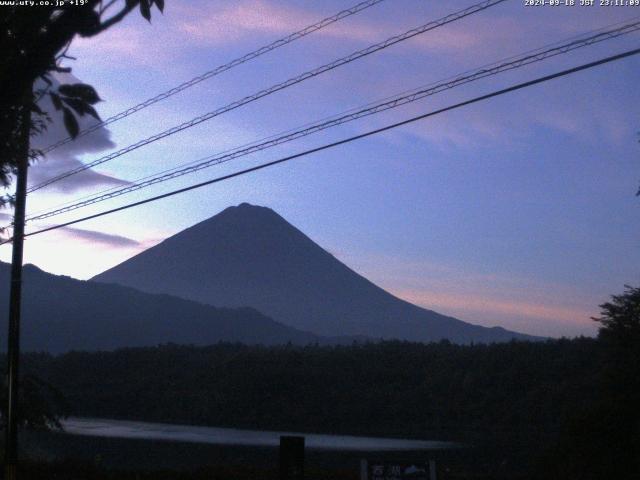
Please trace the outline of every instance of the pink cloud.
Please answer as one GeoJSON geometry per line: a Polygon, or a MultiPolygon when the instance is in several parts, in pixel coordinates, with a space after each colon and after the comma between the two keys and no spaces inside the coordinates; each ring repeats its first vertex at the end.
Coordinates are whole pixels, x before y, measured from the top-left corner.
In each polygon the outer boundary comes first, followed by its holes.
{"type": "Polygon", "coordinates": [[[467,61],[472,54],[478,60],[475,50],[484,56],[493,59],[495,55],[504,51],[504,44],[516,38],[523,38],[523,29],[517,20],[506,17],[490,17],[474,18],[473,26],[470,26],[469,21],[463,20],[449,24],[420,36],[413,40],[414,44],[422,49],[438,53],[449,52],[457,52],[464,53],[464,58],[449,58],[449,61],[455,60],[467,61]]]}
{"type": "Polygon", "coordinates": [[[547,303],[543,299],[538,302],[530,300],[496,298],[485,294],[471,294],[467,292],[443,292],[418,289],[388,289],[395,295],[414,304],[459,318],[469,322],[491,327],[498,325],[511,330],[537,335],[556,337],[564,336],[595,335],[597,331],[597,323],[590,319],[597,314],[597,309],[589,310],[584,308],[547,303]]]}
{"type": "Polygon", "coordinates": [[[413,290],[405,289],[394,291],[396,295],[406,300],[428,308],[443,308],[474,312],[480,312],[489,320],[494,314],[505,315],[513,315],[525,317],[532,319],[539,319],[576,325],[583,326],[591,322],[590,317],[598,312],[584,309],[526,301],[506,300],[480,295],[471,295],[467,293],[454,293],[434,292],[417,289],[413,290]]]}
{"type": "MultiPolygon", "coordinates": [[[[217,5],[209,4],[205,6],[179,5],[177,14],[183,19],[178,22],[178,29],[192,38],[210,44],[225,44],[234,42],[243,37],[253,34],[269,34],[280,36],[286,35],[319,21],[323,17],[314,12],[291,7],[285,8],[263,0],[249,0],[242,2],[235,2],[231,5],[222,9],[217,5]]],[[[372,25],[339,22],[316,32],[320,35],[358,40],[372,40],[376,38],[383,38],[379,30],[372,25]]]]}
{"type": "Polygon", "coordinates": [[[525,273],[520,274],[495,271],[482,271],[467,265],[458,265],[427,260],[409,259],[394,255],[364,254],[354,258],[345,257],[346,262],[375,283],[400,298],[420,306],[470,322],[487,326],[499,325],[508,329],[543,336],[563,336],[594,335],[598,325],[590,319],[598,314],[598,304],[603,301],[572,286],[559,283],[536,281],[527,277],[525,273]]]}
{"type": "Polygon", "coordinates": [[[284,9],[260,0],[252,0],[247,2],[235,2],[226,8],[220,9],[218,5],[211,5],[204,7],[189,6],[183,5],[179,8],[179,14],[186,19],[179,22],[180,30],[192,37],[214,43],[227,43],[235,41],[244,35],[251,32],[268,33],[283,33],[292,31],[309,23],[309,17],[303,12],[291,9],[284,9]]]}
{"type": "MultiPolygon", "coordinates": [[[[221,10],[218,4],[199,5],[177,5],[176,17],[181,18],[177,23],[179,30],[191,39],[213,45],[232,43],[243,37],[254,34],[286,35],[318,21],[324,16],[316,12],[298,8],[279,6],[265,0],[248,0],[235,3],[221,10]]],[[[468,53],[469,48],[477,47],[487,51],[487,45],[498,44],[523,32],[515,20],[508,18],[485,18],[471,29],[464,19],[459,23],[447,25],[412,39],[409,43],[415,48],[437,52],[452,52],[463,51],[468,53]]],[[[368,20],[363,16],[335,23],[313,34],[336,39],[372,43],[386,39],[428,21],[429,17],[417,19],[413,18],[408,22],[382,22],[368,20]]]]}
{"type": "Polygon", "coordinates": [[[117,26],[103,33],[99,39],[93,38],[86,39],[79,37],[74,40],[71,51],[73,55],[81,59],[83,67],[94,62],[99,66],[106,64],[121,66],[124,58],[128,62],[134,62],[137,66],[156,67],[176,59],[184,48],[184,43],[174,38],[174,30],[171,25],[159,26],[155,25],[151,26],[136,22],[117,26]]]}

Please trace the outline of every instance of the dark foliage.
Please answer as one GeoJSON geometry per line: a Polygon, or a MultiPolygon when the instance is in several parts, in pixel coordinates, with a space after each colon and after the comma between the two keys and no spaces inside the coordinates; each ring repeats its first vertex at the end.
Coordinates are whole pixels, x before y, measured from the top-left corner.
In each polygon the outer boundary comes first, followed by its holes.
{"type": "Polygon", "coordinates": [[[167,344],[156,347],[123,349],[110,352],[70,352],[56,357],[46,353],[25,355],[25,370],[57,386],[68,399],[76,415],[259,429],[410,437],[454,440],[473,447],[478,460],[464,467],[468,472],[483,471],[482,478],[573,479],[639,479],[640,416],[638,412],[640,365],[640,289],[630,288],[603,305],[598,339],[551,340],[544,342],[514,342],[498,344],[454,345],[447,341],[429,344],[390,342],[344,346],[292,346],[265,347],[226,343],[202,347],[167,344]]]}
{"type": "MultiPolygon", "coordinates": [[[[21,378],[19,394],[20,399],[17,420],[19,425],[35,429],[61,429],[60,419],[66,417],[70,410],[69,405],[63,395],[54,386],[32,374],[28,374],[21,378]]],[[[7,403],[7,391],[5,385],[0,390],[0,415],[4,420],[7,403]]]]}
{"type": "Polygon", "coordinates": [[[640,413],[638,409],[640,402],[640,288],[628,287],[623,294],[612,296],[612,300],[601,305],[601,317],[593,319],[601,323],[598,338],[601,353],[597,367],[596,394],[586,410],[579,412],[570,419],[559,441],[557,449],[546,458],[540,477],[548,477],[550,472],[557,478],[605,479],[610,478],[630,480],[640,478],[640,413]]]}
{"type": "Polygon", "coordinates": [[[71,352],[63,355],[31,354],[25,357],[26,369],[55,384],[68,399],[76,415],[259,429],[449,439],[475,447],[484,478],[609,479],[637,478],[638,419],[636,386],[638,363],[627,363],[637,355],[638,342],[630,341],[638,321],[629,322],[629,313],[637,320],[637,290],[632,289],[604,306],[599,339],[552,340],[544,342],[515,342],[487,345],[455,345],[445,341],[429,344],[390,342],[344,346],[295,346],[265,347],[223,343],[207,347],[168,345],[103,352],[71,352]]]}
{"type": "Polygon", "coordinates": [[[247,428],[436,438],[508,445],[542,446],[556,439],[563,424],[594,401],[596,375],[601,353],[595,339],[576,339],[533,343],[522,342],[488,345],[457,346],[446,342],[426,345],[402,342],[332,347],[252,347],[233,344],[199,347],[170,345],[92,353],[73,352],[55,357],[45,354],[27,356],[28,367],[60,388],[79,415],[247,428]]]}
{"type": "MultiPolygon", "coordinates": [[[[63,59],[72,59],[65,54],[75,36],[94,37],[119,22],[137,7],[143,17],[150,21],[152,5],[163,11],[165,0],[86,0],[83,5],[57,5],[53,2],[28,8],[17,3],[13,6],[5,5],[0,10],[0,49],[2,56],[0,63],[0,186],[8,186],[18,162],[25,155],[25,132],[32,135],[45,129],[50,116],[38,106],[39,100],[46,96],[50,96],[55,108],[62,111],[65,125],[70,136],[75,137],[79,131],[77,116],[90,115],[99,120],[97,112],[93,106],[100,100],[92,86],[83,84],[63,85],[53,92],[50,75],[56,72],[69,72],[70,68],[60,66],[63,59]],[[37,79],[41,79],[41,86],[36,87],[37,79]]],[[[38,157],[39,152],[33,150],[29,152],[30,161],[38,157]]],[[[1,203],[5,203],[11,199],[3,198],[1,203]]]]}

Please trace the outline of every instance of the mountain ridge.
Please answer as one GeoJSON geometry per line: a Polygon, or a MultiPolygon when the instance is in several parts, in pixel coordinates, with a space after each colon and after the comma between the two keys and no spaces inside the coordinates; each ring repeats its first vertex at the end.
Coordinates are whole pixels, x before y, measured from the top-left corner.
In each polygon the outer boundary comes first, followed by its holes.
{"type": "Polygon", "coordinates": [[[231,207],[170,237],[120,264],[94,277],[92,281],[121,284],[151,293],[165,293],[213,305],[230,307],[251,306],[283,324],[324,336],[347,335],[362,335],[366,337],[428,342],[446,339],[460,343],[506,341],[513,339],[538,339],[532,336],[511,332],[500,327],[485,327],[476,325],[417,306],[396,297],[348,267],[270,208],[243,203],[231,207]]]}
{"type": "MultiPolygon", "coordinates": [[[[327,344],[352,343],[355,338],[326,338],[292,328],[275,321],[254,309],[246,307],[238,309],[220,308],[164,294],[150,294],[120,285],[109,285],[50,274],[33,265],[26,264],[23,269],[22,334],[22,350],[58,353],[73,350],[110,350],[127,347],[154,346],[167,343],[209,345],[222,341],[270,345],[291,343],[304,345],[311,343],[327,344]]],[[[0,310],[7,312],[8,306],[10,265],[0,261],[0,288],[7,293],[0,296],[0,310]]],[[[0,350],[6,349],[7,316],[0,317],[0,350]]]]}

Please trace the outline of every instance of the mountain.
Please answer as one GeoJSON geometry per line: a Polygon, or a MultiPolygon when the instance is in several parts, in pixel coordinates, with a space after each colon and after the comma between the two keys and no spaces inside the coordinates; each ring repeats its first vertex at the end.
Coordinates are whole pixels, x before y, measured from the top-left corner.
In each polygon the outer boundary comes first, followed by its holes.
{"type": "MultiPolygon", "coordinates": [[[[153,346],[163,343],[205,345],[226,341],[254,344],[283,344],[290,341],[296,344],[349,342],[353,339],[327,339],[283,325],[250,308],[219,308],[171,296],[145,293],[123,286],[76,280],[68,277],[49,274],[32,265],[27,264],[24,268],[21,337],[23,351],[45,351],[56,353],[72,350],[105,350],[133,346],[153,346]]],[[[0,350],[6,350],[7,317],[10,265],[0,262],[0,308],[0,350]]]]}
{"type": "Polygon", "coordinates": [[[217,306],[235,307],[250,306],[287,325],[320,335],[362,335],[374,338],[400,339],[414,341],[435,341],[443,339],[461,343],[507,341],[511,339],[534,339],[499,327],[488,328],[470,324],[411,304],[392,295],[350,269],[269,208],[243,204],[230,208],[167,239],[159,244],[96,276],[91,280],[128,286],[151,293],[165,293],[217,306]]]}

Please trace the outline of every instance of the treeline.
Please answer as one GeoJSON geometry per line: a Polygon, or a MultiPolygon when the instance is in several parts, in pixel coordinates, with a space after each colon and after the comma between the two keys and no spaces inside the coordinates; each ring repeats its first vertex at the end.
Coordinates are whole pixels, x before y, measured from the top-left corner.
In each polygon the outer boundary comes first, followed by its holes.
{"type": "Polygon", "coordinates": [[[463,346],[444,342],[429,344],[390,342],[344,346],[292,346],[266,347],[224,343],[206,347],[163,345],[153,348],[131,348],[108,352],[72,352],[56,356],[32,353],[24,356],[22,373],[30,382],[23,381],[23,411],[30,410],[33,425],[47,423],[60,391],[74,415],[242,428],[409,437],[458,441],[471,448],[450,451],[472,455],[463,462],[469,475],[459,478],[479,478],[478,471],[484,471],[482,478],[563,479],[640,479],[640,288],[628,287],[602,306],[598,339],[585,338],[463,346]]]}
{"type": "Polygon", "coordinates": [[[223,344],[207,347],[169,345],[95,353],[73,352],[62,355],[28,354],[24,368],[58,388],[67,400],[74,415],[245,428],[444,439],[487,442],[526,443],[551,441],[573,416],[596,401],[601,350],[596,340],[582,339],[461,346],[443,342],[428,345],[400,342],[346,346],[268,347],[223,344]]]}

